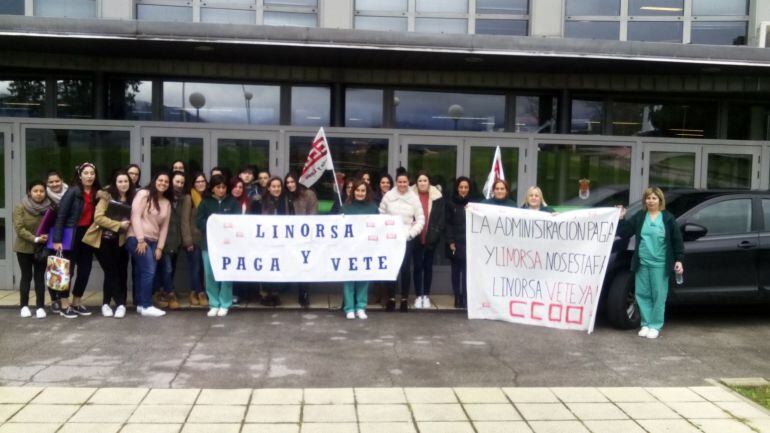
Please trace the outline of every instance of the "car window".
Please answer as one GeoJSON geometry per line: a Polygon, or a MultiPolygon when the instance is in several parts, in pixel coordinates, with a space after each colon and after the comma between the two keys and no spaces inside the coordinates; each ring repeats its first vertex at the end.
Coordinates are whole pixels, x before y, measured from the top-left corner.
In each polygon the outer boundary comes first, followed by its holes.
{"type": "Polygon", "coordinates": [[[762,199],[762,206],[764,218],[764,231],[770,231],[770,199],[762,199]]]}
{"type": "Polygon", "coordinates": [[[711,205],[697,211],[688,221],[689,222],[701,225],[707,228],[707,235],[733,234],[746,233],[751,231],[751,199],[742,199],[726,200],[711,205]]]}

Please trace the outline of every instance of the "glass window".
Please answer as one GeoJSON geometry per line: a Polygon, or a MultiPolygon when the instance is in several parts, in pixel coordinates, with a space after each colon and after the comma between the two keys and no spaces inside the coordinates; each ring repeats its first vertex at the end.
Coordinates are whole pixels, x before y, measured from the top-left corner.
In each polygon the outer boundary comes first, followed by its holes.
{"type": "Polygon", "coordinates": [[[566,16],[620,16],[620,0],[567,0],[566,7],[566,16]]]}
{"type": "Polygon", "coordinates": [[[707,228],[707,235],[735,234],[751,232],[751,199],[733,199],[719,202],[699,210],[688,219],[689,222],[701,225],[707,228]]]}
{"type": "Polygon", "coordinates": [[[602,134],[604,122],[604,104],[602,101],[586,100],[581,100],[577,99],[572,101],[571,108],[571,133],[576,134],[602,134]]]}
{"type": "Polygon", "coordinates": [[[205,5],[210,6],[222,5],[225,6],[255,6],[255,0],[205,0],[205,5]]]}
{"type": "Polygon", "coordinates": [[[159,5],[137,4],[137,20],[142,21],[180,22],[192,22],[193,18],[193,14],[192,7],[186,6],[173,6],[159,5]]]}
{"type": "Polygon", "coordinates": [[[693,15],[698,16],[705,16],[709,15],[714,16],[743,16],[748,15],[748,10],[749,2],[746,0],[693,0],[693,15]]]}
{"type": "Polygon", "coordinates": [[[383,111],[383,90],[377,89],[360,89],[350,88],[346,89],[345,100],[345,126],[350,127],[368,127],[375,128],[382,127],[383,111]]]}
{"type": "Polygon", "coordinates": [[[25,130],[26,158],[26,170],[27,182],[34,180],[43,180],[48,170],[58,170],[68,183],[74,172],[74,167],[86,161],[94,163],[97,168],[100,182],[104,185],[109,181],[109,177],[113,170],[124,167],[129,164],[130,139],[130,131],[121,131],[61,129],[32,129],[25,130]]]}
{"type": "Polygon", "coordinates": [[[637,21],[628,22],[628,31],[627,40],[632,41],[665,42],[682,43],[683,24],[680,22],[659,22],[637,21]]]}
{"type": "Polygon", "coordinates": [[[256,24],[256,12],[252,10],[227,9],[205,8],[201,8],[201,22],[208,23],[242,24],[256,24]]]}
{"type": "Polygon", "coordinates": [[[751,189],[751,183],[753,159],[753,155],[743,154],[730,154],[708,153],[708,174],[706,187],[710,189],[716,189],[720,188],[731,189],[751,189]]]}
{"type": "Polygon", "coordinates": [[[716,138],[717,130],[717,118],[718,108],[716,102],[694,102],[686,104],[673,103],[657,104],[651,103],[613,102],[612,107],[612,135],[627,135],[699,138],[716,138]]]}
{"type": "Polygon", "coordinates": [[[490,19],[478,19],[475,21],[476,25],[475,33],[478,34],[504,35],[515,36],[526,36],[528,33],[528,21],[524,20],[512,20],[490,19]]]}
{"type": "Polygon", "coordinates": [[[0,2],[0,14],[11,15],[25,15],[25,0],[5,0],[0,2]]]}
{"type": "Polygon", "coordinates": [[[739,140],[770,140],[770,105],[730,103],[728,109],[728,115],[727,138],[739,140]]]}
{"type": "Polygon", "coordinates": [[[57,80],[57,104],[56,113],[59,118],[94,118],[93,84],[93,80],[72,79],[74,80],[57,80]]]}
{"type": "Polygon", "coordinates": [[[432,33],[441,33],[450,34],[467,33],[467,20],[463,19],[433,18],[415,18],[415,32],[432,33]]]}
{"type": "Polygon", "coordinates": [[[419,13],[468,13],[468,0],[416,0],[416,11],[419,13]]]}
{"type": "Polygon", "coordinates": [[[764,231],[770,231],[770,200],[766,199],[762,199],[762,206],[764,218],[764,231]]]}
{"type": "Polygon", "coordinates": [[[5,117],[42,117],[44,114],[44,107],[46,88],[45,80],[13,80],[11,81],[0,81],[0,116],[5,117]]]}
{"type": "Polygon", "coordinates": [[[264,24],[274,26],[288,26],[311,27],[317,27],[317,15],[313,13],[274,12],[266,12],[264,14],[264,24]]]}
{"type": "Polygon", "coordinates": [[[267,6],[298,6],[313,7],[317,7],[318,0],[264,0],[264,4],[267,6]]]}
{"type": "Polygon", "coordinates": [[[264,170],[269,169],[269,151],[270,141],[265,139],[231,139],[219,138],[217,145],[218,165],[222,167],[229,167],[234,173],[240,169],[244,164],[251,164],[256,166],[258,170],[264,170]]]}
{"type": "Polygon", "coordinates": [[[570,38],[594,39],[609,40],[619,40],[620,22],[580,21],[565,21],[565,37],[570,38]]]}
{"type": "Polygon", "coordinates": [[[682,16],[684,11],[684,0],[629,0],[629,16],[682,16]]]}
{"type": "Polygon", "coordinates": [[[476,0],[476,14],[498,14],[521,15],[526,15],[529,13],[528,6],[529,0],[476,0]]]}
{"type": "Polygon", "coordinates": [[[539,144],[537,184],[543,189],[544,198],[549,205],[559,205],[564,210],[585,207],[628,205],[632,147],[622,146],[603,146],[548,144],[539,144]]]}
{"type": "Polygon", "coordinates": [[[162,170],[168,170],[172,163],[176,160],[182,160],[185,164],[187,172],[192,173],[203,170],[203,139],[196,137],[161,137],[153,136],[150,141],[151,147],[151,155],[152,173],[162,170]]]}
{"type": "Polygon", "coordinates": [[[6,260],[6,218],[0,218],[0,260],[6,260]]]}
{"type": "Polygon", "coordinates": [[[390,0],[386,1],[378,0],[355,0],[355,9],[363,11],[381,11],[402,12],[406,12],[408,0],[390,0]]]}
{"type": "Polygon", "coordinates": [[[139,80],[116,79],[109,82],[108,95],[108,102],[109,118],[113,119],[132,120],[152,120],[152,82],[139,80]]]}
{"type": "Polygon", "coordinates": [[[330,111],[331,109],[330,100],[331,95],[329,87],[314,87],[296,86],[291,88],[291,124],[297,126],[326,126],[330,125],[330,111]]]}
{"type": "Polygon", "coordinates": [[[695,154],[691,152],[674,152],[655,151],[650,152],[649,171],[649,184],[663,188],[690,188],[694,187],[695,175],[695,154]]]}
{"type": "Polygon", "coordinates": [[[96,18],[96,0],[69,0],[65,1],[59,0],[34,0],[33,6],[34,16],[47,17],[89,18],[96,18]]]}
{"type": "MultiPolygon", "coordinates": [[[[493,159],[495,151],[495,147],[476,146],[472,146],[470,152],[470,178],[472,182],[471,197],[483,197],[482,191],[487,179],[493,159]]],[[[511,188],[510,199],[516,201],[518,192],[518,171],[519,151],[517,148],[501,147],[501,157],[503,168],[503,172],[511,188]]],[[[445,197],[450,197],[455,191],[449,191],[445,197]]]]}
{"type": "MultiPolygon", "coordinates": [[[[361,171],[368,171],[375,179],[379,173],[388,173],[388,150],[389,140],[384,138],[348,138],[327,136],[334,166],[338,175],[354,176],[361,171]]],[[[331,171],[327,171],[312,188],[316,192],[319,199],[319,213],[328,213],[337,197],[334,187],[335,180],[331,171]]],[[[290,145],[290,170],[300,173],[305,163],[313,138],[312,136],[292,136],[289,141],[290,145]]],[[[344,184],[339,186],[344,189],[344,184]]]]}
{"type": "Polygon", "coordinates": [[[271,125],[280,124],[280,87],[276,85],[257,85],[185,82],[163,82],[163,119],[169,121],[223,123],[237,123],[271,125]],[[203,103],[197,109],[194,105],[203,103]]]}
{"type": "Polygon", "coordinates": [[[396,90],[394,97],[396,127],[410,129],[455,130],[474,131],[502,131],[504,127],[505,99],[504,95],[496,95],[452,93],[396,90]]]}
{"type": "Polygon", "coordinates": [[[691,43],[696,44],[725,45],[746,45],[748,24],[744,21],[726,22],[699,21],[692,23],[691,36],[691,43]]]}
{"type": "Polygon", "coordinates": [[[356,29],[371,30],[406,32],[408,28],[407,18],[395,17],[358,16],[354,17],[354,25],[356,29]]]}
{"type": "Polygon", "coordinates": [[[556,118],[558,102],[557,98],[550,96],[517,96],[515,100],[515,106],[516,112],[514,132],[556,133],[556,118]]]}
{"type": "Polygon", "coordinates": [[[6,186],[4,157],[5,153],[6,141],[5,133],[0,130],[0,159],[3,163],[0,166],[0,209],[4,208],[6,207],[5,200],[5,186],[6,186]]]}
{"type": "Polygon", "coordinates": [[[411,177],[410,182],[414,183],[417,172],[423,170],[427,171],[432,178],[431,184],[438,186],[441,191],[451,191],[453,185],[457,175],[456,170],[457,165],[458,147],[451,145],[419,144],[409,144],[408,149],[408,167],[411,177]]]}

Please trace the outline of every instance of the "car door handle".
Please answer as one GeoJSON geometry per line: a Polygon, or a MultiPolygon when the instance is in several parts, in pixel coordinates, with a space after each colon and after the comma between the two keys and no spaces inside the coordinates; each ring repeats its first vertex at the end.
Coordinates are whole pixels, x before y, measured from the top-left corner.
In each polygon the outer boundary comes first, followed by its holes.
{"type": "Polygon", "coordinates": [[[748,241],[744,240],[745,241],[741,241],[737,246],[742,249],[748,249],[755,248],[757,245],[757,243],[752,241],[748,241]]]}

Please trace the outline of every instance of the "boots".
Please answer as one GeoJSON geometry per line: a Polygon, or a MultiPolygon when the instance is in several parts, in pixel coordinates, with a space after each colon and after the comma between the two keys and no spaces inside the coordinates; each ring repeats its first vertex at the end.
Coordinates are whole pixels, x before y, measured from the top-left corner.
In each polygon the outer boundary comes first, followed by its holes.
{"type": "Polygon", "coordinates": [[[395,299],[393,298],[389,298],[386,305],[386,311],[389,312],[394,312],[395,310],[395,299]]]}
{"type": "Polygon", "coordinates": [[[199,294],[198,292],[198,297],[199,305],[202,307],[208,307],[209,305],[207,294],[204,292],[200,292],[199,294]]]}
{"type": "Polygon", "coordinates": [[[189,295],[189,299],[191,307],[192,306],[198,306],[200,305],[197,293],[196,293],[193,291],[191,291],[189,295]]]}
{"type": "Polygon", "coordinates": [[[177,298],[176,293],[172,292],[166,295],[168,302],[168,309],[172,310],[176,310],[180,308],[180,305],[177,298]]]}
{"type": "Polygon", "coordinates": [[[161,309],[168,308],[169,304],[168,296],[165,292],[161,291],[157,292],[154,296],[154,302],[157,307],[161,309]]]}
{"type": "Polygon", "coordinates": [[[408,312],[408,299],[406,298],[401,298],[399,309],[400,312],[404,312],[402,313],[408,312]]]}

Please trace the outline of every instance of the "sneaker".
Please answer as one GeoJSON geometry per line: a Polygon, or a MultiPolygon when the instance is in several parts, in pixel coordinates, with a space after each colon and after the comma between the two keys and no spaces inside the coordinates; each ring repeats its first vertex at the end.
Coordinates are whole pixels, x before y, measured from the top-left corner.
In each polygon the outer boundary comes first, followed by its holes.
{"type": "Polygon", "coordinates": [[[172,293],[167,294],[168,308],[172,310],[180,309],[180,305],[176,296],[176,294],[172,292],[172,293]]]}
{"type": "Polygon", "coordinates": [[[198,292],[198,297],[199,305],[202,307],[208,307],[209,305],[209,301],[206,293],[204,292],[200,292],[199,294],[198,292]]]}
{"type": "Polygon", "coordinates": [[[141,315],[143,310],[143,307],[141,306],[137,306],[136,309],[136,313],[141,315]]]}
{"type": "Polygon", "coordinates": [[[37,308],[36,311],[36,318],[39,319],[43,319],[47,317],[47,315],[44,308],[37,308]]]}
{"type": "Polygon", "coordinates": [[[422,309],[423,307],[423,296],[417,296],[415,299],[415,301],[413,307],[415,309],[422,309]]]}
{"type": "Polygon", "coordinates": [[[356,312],[356,316],[358,319],[365,320],[368,318],[368,317],[365,311],[363,310],[359,310],[356,312]]]}
{"type": "Polygon", "coordinates": [[[27,318],[31,317],[31,312],[28,306],[25,306],[21,308],[20,312],[20,316],[23,318],[27,318]]]}
{"type": "Polygon", "coordinates": [[[423,303],[422,308],[425,309],[430,309],[431,307],[431,303],[429,298],[426,294],[426,296],[423,296],[423,303]]]}
{"type": "Polygon", "coordinates": [[[227,316],[228,312],[228,309],[226,308],[219,308],[217,314],[218,317],[222,317],[227,316]]]}
{"type": "Polygon", "coordinates": [[[125,317],[126,313],[126,307],[122,305],[119,305],[115,310],[114,314],[114,318],[119,319],[121,319],[125,317]]]}
{"type": "Polygon", "coordinates": [[[651,339],[655,339],[659,337],[659,331],[655,329],[649,329],[649,331],[647,335],[646,334],[646,338],[651,339]]]}
{"type": "Polygon", "coordinates": [[[191,291],[189,295],[189,299],[191,307],[192,306],[199,306],[200,304],[197,293],[193,291],[191,291]]]}
{"type": "Polygon", "coordinates": [[[166,312],[153,306],[151,306],[142,309],[141,314],[143,317],[159,317],[163,316],[167,313],[166,312]]]}
{"type": "Polygon", "coordinates": [[[109,305],[107,304],[103,304],[101,308],[101,310],[103,317],[113,317],[113,311],[109,305]]]}
{"type": "Polygon", "coordinates": [[[218,314],[218,308],[215,308],[211,307],[207,314],[208,317],[216,317],[218,314]]]}
{"type": "Polygon", "coordinates": [[[644,326],[643,326],[638,333],[638,336],[641,337],[647,337],[649,333],[650,329],[648,327],[644,326]]]}
{"type": "Polygon", "coordinates": [[[60,311],[60,315],[64,317],[69,319],[73,319],[78,317],[78,315],[75,311],[72,306],[70,306],[65,309],[61,310],[60,311]]]}
{"type": "Polygon", "coordinates": [[[51,313],[56,314],[60,314],[61,310],[61,305],[60,301],[57,300],[52,302],[50,307],[51,311],[51,313]]]}
{"type": "Polygon", "coordinates": [[[354,320],[356,317],[355,313],[353,312],[350,312],[346,313],[346,319],[350,320],[354,320]]]}
{"type": "Polygon", "coordinates": [[[78,305],[77,306],[73,306],[69,307],[72,308],[78,315],[85,316],[90,316],[92,313],[82,305],[78,305]]]}

